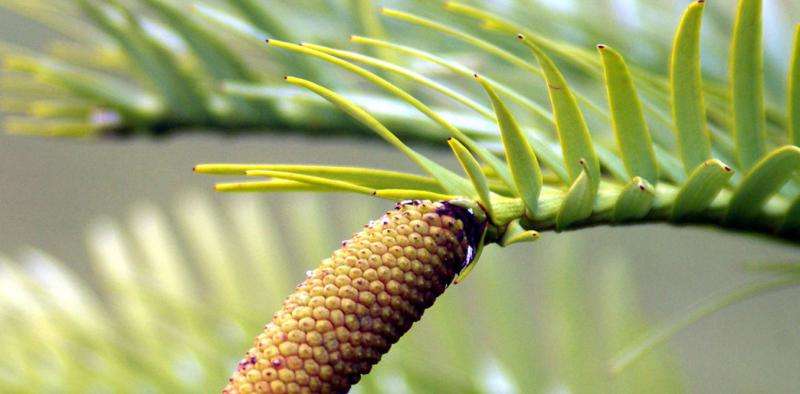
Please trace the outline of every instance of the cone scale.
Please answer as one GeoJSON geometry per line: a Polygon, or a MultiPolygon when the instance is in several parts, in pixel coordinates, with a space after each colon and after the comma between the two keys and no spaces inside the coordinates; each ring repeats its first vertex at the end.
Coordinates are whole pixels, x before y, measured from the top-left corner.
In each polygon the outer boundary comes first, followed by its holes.
{"type": "Polygon", "coordinates": [[[222,392],[226,394],[247,393],[344,393],[375,365],[394,343],[398,340],[474,258],[487,223],[478,220],[471,210],[448,202],[404,201],[378,220],[370,222],[363,230],[347,241],[307,277],[284,302],[282,309],[275,313],[237,368],[222,392]]]}

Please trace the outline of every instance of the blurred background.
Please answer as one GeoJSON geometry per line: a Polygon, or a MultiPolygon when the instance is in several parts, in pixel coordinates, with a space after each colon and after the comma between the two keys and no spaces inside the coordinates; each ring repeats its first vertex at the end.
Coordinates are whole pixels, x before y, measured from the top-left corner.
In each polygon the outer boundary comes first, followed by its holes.
{"type": "MultiPolygon", "coordinates": [[[[446,294],[358,390],[384,392],[425,392],[432,387],[451,392],[519,392],[624,391],[626,374],[640,380],[629,387],[647,387],[647,382],[661,382],[665,392],[713,393],[794,392],[800,389],[800,289],[783,290],[730,307],[686,329],[642,360],[644,371],[632,369],[615,377],[608,374],[609,357],[643,333],[646,326],[676,318],[706,297],[755,278],[744,267],[745,263],[791,261],[800,255],[796,246],[755,236],[744,236],[710,228],[640,225],[629,227],[603,227],[561,234],[545,233],[537,243],[489,249],[470,278],[446,294]]],[[[33,278],[49,277],[43,267],[52,264],[69,269],[97,304],[116,312],[135,292],[162,294],[161,276],[150,281],[147,262],[180,260],[203,294],[208,288],[228,296],[192,309],[176,301],[172,306],[205,322],[186,326],[215,329],[195,336],[217,360],[204,363],[188,340],[190,358],[166,361],[167,371],[176,371],[178,383],[152,383],[141,377],[141,391],[191,390],[226,374],[225,361],[230,367],[279,304],[279,297],[352,232],[390,206],[355,196],[239,195],[213,193],[210,179],[191,173],[194,164],[208,162],[253,162],[355,165],[413,170],[399,153],[376,141],[314,138],[279,133],[230,136],[201,132],[155,138],[143,137],[63,140],[0,134],[0,260],[33,278]],[[283,290],[241,281],[261,263],[272,268],[260,273],[285,279],[283,290]],[[201,280],[216,260],[235,274],[226,285],[201,280]],[[274,243],[258,247],[261,238],[247,239],[238,231],[253,227],[274,243]],[[130,273],[104,271],[115,257],[129,262],[130,273]],[[149,283],[153,289],[117,292],[114,284],[149,283]],[[220,329],[220,322],[232,318],[234,331],[220,329]],[[237,296],[243,288],[254,291],[246,298],[237,296]],[[194,380],[199,386],[184,386],[180,379],[194,380]],[[167,231],[172,237],[157,236],[156,228],[167,231]],[[154,246],[166,239],[167,250],[154,246]],[[236,318],[246,309],[247,318],[236,318]],[[225,251],[213,250],[218,243],[225,251]]],[[[578,43],[595,31],[628,30],[670,35],[686,2],[628,0],[609,2],[615,18],[600,18],[572,33],[578,43]]],[[[792,22],[798,22],[797,5],[790,1],[765,0],[768,57],[788,60],[792,22]]],[[[52,34],[41,26],[0,9],[0,36],[4,41],[41,48],[52,34]]],[[[724,48],[712,48],[706,66],[712,74],[725,76],[724,48]]],[[[19,387],[7,383],[10,391],[26,391],[25,375],[0,364],[0,381],[25,380],[19,387]]],[[[45,350],[36,347],[20,351],[24,360],[32,353],[58,351],[59,334],[77,343],[73,336],[57,332],[45,350]]],[[[663,49],[654,46],[636,55],[644,61],[666,65],[663,49]]],[[[578,2],[546,2],[558,12],[579,18],[578,2]]],[[[446,152],[424,147],[420,150],[456,168],[446,152]]],[[[735,1],[721,0],[712,3],[723,16],[735,8],[735,1]]],[[[129,358],[106,348],[96,353],[123,363],[129,358]]],[[[95,391],[118,391],[111,380],[90,388],[95,391]]],[[[768,80],[780,87],[785,69],[769,74],[768,80]]],[[[706,19],[711,28],[724,28],[725,21],[706,19]]],[[[160,311],[151,315],[169,320],[177,314],[160,311]]],[[[122,372],[99,369],[95,373],[123,376],[122,372]]],[[[114,347],[115,341],[99,335],[97,340],[114,347]]],[[[91,379],[92,372],[77,371],[74,376],[91,379]]],[[[142,308],[158,304],[145,296],[142,308]]],[[[39,376],[41,387],[47,387],[48,376],[39,376]]],[[[45,313],[43,322],[57,321],[45,313]]],[[[146,367],[136,373],[148,376],[146,367]]]]}

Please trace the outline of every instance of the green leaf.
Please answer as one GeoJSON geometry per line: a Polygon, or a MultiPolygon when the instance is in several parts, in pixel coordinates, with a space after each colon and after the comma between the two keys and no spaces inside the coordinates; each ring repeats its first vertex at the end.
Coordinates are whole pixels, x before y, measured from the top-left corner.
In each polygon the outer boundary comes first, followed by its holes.
{"type": "Polygon", "coordinates": [[[321,192],[330,191],[330,189],[321,186],[298,182],[290,181],[279,179],[273,179],[275,180],[263,181],[239,182],[232,182],[218,183],[214,185],[214,190],[218,192],[295,192],[299,191],[310,192],[321,192]]]}
{"type": "Polygon", "coordinates": [[[739,163],[743,170],[748,170],[756,164],[764,154],[766,135],[765,124],[764,83],[764,72],[762,38],[762,0],[740,0],[733,36],[730,62],[733,132],[739,163]]]}
{"type": "Polygon", "coordinates": [[[451,138],[448,143],[465,172],[471,180],[476,192],[473,196],[478,199],[486,211],[490,218],[494,218],[490,195],[490,191],[487,178],[481,169],[480,165],[464,145],[455,139],[451,138]]]}
{"type": "Polygon", "coordinates": [[[395,201],[409,199],[425,199],[437,201],[453,199],[455,196],[432,192],[423,190],[403,189],[374,189],[358,185],[354,183],[314,176],[288,172],[261,170],[249,170],[245,175],[259,177],[268,177],[315,186],[317,191],[328,192],[342,191],[373,196],[395,201]]]}
{"type": "Polygon", "coordinates": [[[202,164],[195,167],[194,171],[201,174],[218,175],[243,175],[252,170],[262,170],[288,172],[325,178],[347,182],[375,189],[393,189],[398,188],[426,190],[434,192],[442,192],[441,188],[435,179],[417,175],[385,170],[368,168],[280,164],[202,164]]]}
{"type": "Polygon", "coordinates": [[[294,77],[286,76],[286,81],[294,85],[303,87],[321,96],[367,127],[407,156],[413,162],[439,182],[445,192],[455,195],[469,196],[475,192],[468,181],[413,150],[405,144],[389,130],[367,112],[342,96],[326,88],[309,81],[294,77]]]}
{"type": "Polygon", "coordinates": [[[566,166],[572,181],[576,182],[584,169],[581,160],[585,162],[592,198],[598,188],[600,177],[600,166],[588,128],[575,98],[561,73],[553,62],[536,44],[520,35],[522,42],[531,49],[541,64],[547,84],[556,124],[566,166]]]}
{"type": "Polygon", "coordinates": [[[504,247],[509,246],[513,244],[525,242],[532,242],[537,240],[540,238],[540,234],[536,231],[532,230],[527,230],[521,226],[519,220],[514,220],[508,224],[506,229],[500,241],[500,245],[504,247]]]}
{"type": "Polygon", "coordinates": [[[651,210],[655,196],[654,188],[647,180],[640,177],[634,177],[622,190],[614,205],[613,214],[613,220],[616,222],[621,222],[638,220],[644,218],[651,210]]]}
{"type": "Polygon", "coordinates": [[[347,59],[378,68],[378,69],[400,75],[418,84],[436,91],[456,101],[473,110],[482,116],[489,119],[493,118],[492,112],[487,108],[477,103],[471,99],[427,77],[421,74],[404,67],[376,58],[355,52],[336,49],[314,44],[303,43],[303,46],[318,51],[343,59],[347,59]]]}
{"type": "Polygon", "coordinates": [[[438,113],[404,90],[375,74],[354,64],[326,53],[303,46],[276,40],[268,40],[269,45],[309,55],[333,64],[362,77],[371,83],[410,104],[430,119],[447,131],[450,136],[456,138],[496,171],[501,179],[509,186],[514,185],[507,167],[486,148],[478,144],[460,130],[454,126],[438,113]]]}
{"type": "Polygon", "coordinates": [[[800,147],[800,24],[797,24],[794,42],[794,47],[789,75],[788,102],[788,121],[789,143],[800,147]]]}
{"type": "MultiPolygon", "coordinates": [[[[354,35],[355,36],[351,36],[351,42],[393,50],[405,55],[426,61],[440,66],[465,79],[473,78],[475,72],[463,64],[443,58],[426,51],[411,47],[397,44],[388,41],[354,35]]],[[[538,103],[513,89],[484,75],[481,76],[500,93],[508,97],[513,101],[522,107],[530,111],[534,116],[536,126],[541,128],[545,131],[555,131],[551,114],[538,103]]],[[[563,168],[559,168],[559,172],[565,172],[563,168]]]]}
{"type": "Polygon", "coordinates": [[[766,201],[782,187],[792,177],[794,173],[800,170],[800,147],[792,146],[785,146],[772,152],[763,159],[746,175],[737,189],[732,196],[727,213],[727,222],[734,224],[746,224],[759,216],[766,201]]]}
{"type": "MultiPolygon", "coordinates": [[[[383,14],[389,17],[409,23],[413,24],[451,36],[471,46],[473,46],[491,55],[504,60],[519,69],[526,70],[540,76],[545,76],[545,72],[540,68],[512,53],[487,41],[444,24],[406,12],[398,11],[393,9],[383,8],[382,10],[383,14]]],[[[591,111],[602,118],[606,118],[607,114],[591,100],[575,91],[574,96],[591,111]]],[[[535,44],[531,40],[531,44],[535,44]]]]}
{"type": "Polygon", "coordinates": [[[590,176],[588,174],[588,167],[585,160],[581,159],[580,164],[584,168],[569,189],[563,199],[562,204],[556,216],[556,231],[562,231],[575,223],[583,220],[591,216],[594,206],[594,202],[597,190],[593,188],[590,176]]]}
{"type": "Polygon", "coordinates": [[[538,205],[538,200],[543,181],[540,167],[536,156],[527,139],[521,130],[516,120],[511,112],[488,83],[476,74],[476,78],[486,91],[491,101],[496,114],[497,122],[500,130],[507,162],[510,167],[516,189],[525,204],[529,214],[535,213],[538,205]]]}
{"type": "Polygon", "coordinates": [[[689,179],[682,185],[675,199],[672,211],[672,220],[679,221],[687,219],[702,212],[708,208],[723,188],[727,186],[734,173],[731,168],[718,160],[712,159],[700,164],[690,175],[689,179]]]}
{"type": "Polygon", "coordinates": [[[677,135],[678,145],[685,172],[689,173],[711,157],[711,146],[709,134],[707,129],[701,66],[701,33],[702,19],[705,2],[701,0],[697,0],[690,5],[684,14],[674,40],[670,69],[672,100],[672,111],[677,135]]]}
{"type": "MultiPolygon", "coordinates": [[[[317,193],[345,191],[369,195],[380,198],[394,201],[410,199],[416,199],[437,201],[450,200],[459,197],[425,190],[407,189],[374,189],[369,193],[352,183],[337,181],[321,177],[303,176],[305,180],[313,183],[309,183],[280,179],[273,179],[266,181],[238,182],[219,183],[215,185],[215,191],[231,193],[266,192],[272,193],[277,192],[312,192],[317,193]]],[[[283,173],[288,178],[292,173],[283,173]]],[[[298,176],[294,179],[302,179],[298,174],[293,174],[298,176]]],[[[254,176],[260,174],[253,172],[254,176]]]]}
{"type": "Polygon", "coordinates": [[[517,67],[524,69],[539,75],[542,71],[530,63],[506,50],[487,41],[457,29],[430,19],[421,17],[410,13],[388,8],[384,8],[380,11],[387,17],[426,28],[431,30],[440,32],[453,37],[479,49],[502,59],[517,67]]]}
{"type": "Polygon", "coordinates": [[[625,167],[630,177],[640,176],[655,186],[658,181],[658,167],[653,146],[653,142],[642,110],[642,106],[628,68],[622,56],[611,48],[605,45],[598,45],[597,47],[601,55],[605,73],[605,80],[609,101],[613,129],[625,167]]]}
{"type": "Polygon", "coordinates": [[[276,178],[318,186],[331,191],[344,191],[368,195],[373,195],[375,191],[374,189],[358,185],[353,183],[309,175],[300,174],[288,172],[263,170],[250,170],[246,172],[246,176],[276,178]]]}
{"type": "Polygon", "coordinates": [[[458,196],[444,194],[420,190],[398,189],[379,189],[374,192],[373,196],[394,201],[413,199],[421,200],[442,201],[452,200],[458,197],[458,196]]]}

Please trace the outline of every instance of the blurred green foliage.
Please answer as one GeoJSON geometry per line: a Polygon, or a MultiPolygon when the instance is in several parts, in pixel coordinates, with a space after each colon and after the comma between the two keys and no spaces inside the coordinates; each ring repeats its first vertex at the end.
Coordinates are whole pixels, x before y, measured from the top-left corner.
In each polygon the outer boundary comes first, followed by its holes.
{"type": "MultiPolygon", "coordinates": [[[[321,245],[331,244],[340,225],[356,229],[362,219],[380,208],[372,204],[343,203],[332,213],[320,198],[299,196],[289,204],[268,206],[251,198],[237,199],[222,209],[199,195],[189,195],[169,214],[147,203],[133,210],[126,226],[106,219],[97,221],[87,236],[87,246],[92,256],[92,276],[82,277],[56,258],[34,249],[15,262],[3,257],[0,267],[0,321],[4,356],[0,362],[0,392],[213,392],[224,382],[240,354],[305,270],[328,252],[321,245]],[[276,217],[293,211],[308,219],[285,222],[276,217]],[[303,264],[291,265],[286,262],[300,258],[303,264]]],[[[597,270],[589,270],[567,249],[540,268],[527,264],[501,264],[490,250],[478,275],[448,292],[355,390],[362,393],[443,392],[679,392],[683,388],[680,371],[665,351],[656,351],[631,368],[612,377],[608,361],[613,354],[642,333],[645,326],[638,309],[636,292],[623,259],[602,263],[597,270]],[[520,282],[519,277],[537,278],[520,282]]]]}

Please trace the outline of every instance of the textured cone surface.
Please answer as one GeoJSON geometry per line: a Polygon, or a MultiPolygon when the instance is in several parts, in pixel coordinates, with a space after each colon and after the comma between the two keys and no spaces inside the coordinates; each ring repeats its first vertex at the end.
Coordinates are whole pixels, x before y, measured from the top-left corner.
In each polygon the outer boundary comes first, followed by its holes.
{"type": "Polygon", "coordinates": [[[411,326],[448,286],[471,258],[480,236],[481,226],[469,210],[444,202],[412,201],[400,203],[380,219],[372,222],[336,251],[308,276],[284,302],[281,310],[275,313],[240,364],[222,393],[276,393],[347,392],[411,326]]]}

